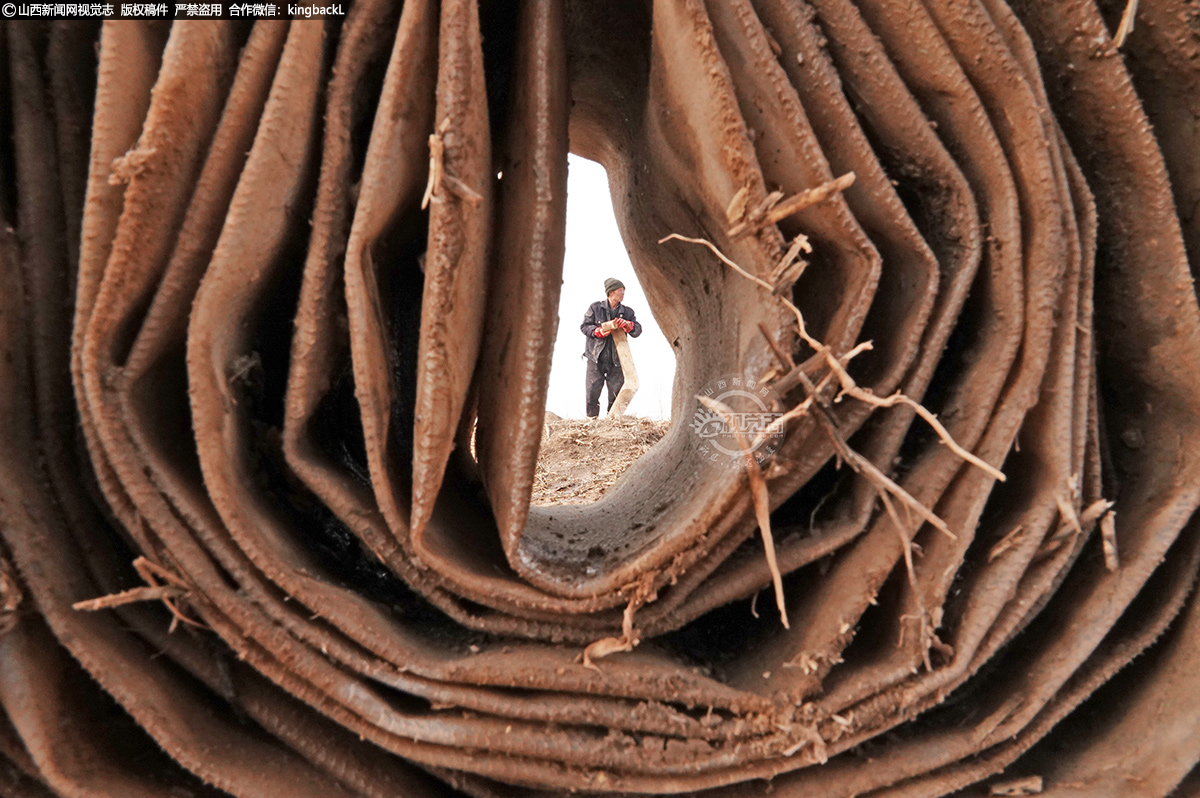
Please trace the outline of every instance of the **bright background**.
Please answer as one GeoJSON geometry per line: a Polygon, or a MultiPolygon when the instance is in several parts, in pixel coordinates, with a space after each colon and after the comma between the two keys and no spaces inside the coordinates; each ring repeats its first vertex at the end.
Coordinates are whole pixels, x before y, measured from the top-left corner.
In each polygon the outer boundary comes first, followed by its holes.
{"type": "MultiPolygon", "coordinates": [[[[605,169],[596,163],[571,154],[569,161],[567,219],[563,279],[559,311],[559,326],[556,340],[546,408],[564,418],[581,418],[585,416],[585,383],[586,361],[581,357],[585,341],[579,327],[589,304],[604,298],[603,282],[607,277],[616,277],[626,285],[624,304],[632,308],[643,327],[642,335],[629,341],[641,384],[626,414],[668,420],[671,409],[671,393],[675,367],[674,355],[651,312],[633,269],[616,224],[605,169]]],[[[607,394],[607,388],[601,396],[601,416],[605,413],[607,394]]]]}

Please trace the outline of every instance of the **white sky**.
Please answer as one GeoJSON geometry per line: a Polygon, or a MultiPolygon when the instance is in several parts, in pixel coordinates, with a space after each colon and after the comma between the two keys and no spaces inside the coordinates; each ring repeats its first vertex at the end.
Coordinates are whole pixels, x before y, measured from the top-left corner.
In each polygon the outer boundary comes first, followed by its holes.
{"type": "MultiPolygon", "coordinates": [[[[629,339],[640,382],[627,414],[660,419],[669,419],[675,364],[674,355],[651,312],[634,272],[616,224],[605,169],[596,163],[571,154],[569,160],[568,197],[565,253],[558,328],[547,400],[547,409],[565,418],[585,417],[585,381],[586,361],[581,357],[585,341],[579,327],[589,304],[604,298],[603,282],[607,277],[616,277],[626,285],[624,304],[633,309],[643,328],[642,336],[629,339]]],[[[601,396],[601,415],[605,412],[607,393],[607,388],[601,396]]]]}

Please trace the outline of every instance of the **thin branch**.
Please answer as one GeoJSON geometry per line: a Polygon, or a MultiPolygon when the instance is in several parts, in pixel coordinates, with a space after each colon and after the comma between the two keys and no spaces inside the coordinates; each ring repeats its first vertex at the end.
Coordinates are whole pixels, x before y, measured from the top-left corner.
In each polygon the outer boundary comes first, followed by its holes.
{"type": "Polygon", "coordinates": [[[474,206],[480,205],[484,197],[474,190],[463,181],[443,171],[443,179],[445,187],[452,193],[474,206]]]}
{"type": "Polygon", "coordinates": [[[640,642],[640,638],[634,627],[634,616],[636,612],[644,603],[646,599],[636,591],[628,603],[623,613],[622,622],[622,637],[608,637],[593,642],[585,648],[582,657],[582,664],[586,668],[602,673],[594,661],[618,653],[632,651],[640,642]]]}
{"type": "MultiPolygon", "coordinates": [[[[904,404],[932,427],[942,444],[947,446],[955,455],[1001,482],[1007,480],[1003,472],[958,444],[936,415],[900,391],[885,398],[859,386],[845,366],[856,355],[873,348],[870,341],[861,343],[841,357],[808,333],[801,310],[780,291],[785,276],[791,278],[792,262],[808,242],[798,236],[771,276],[773,284],[745,270],[708,240],[672,233],[659,240],[660,244],[673,240],[705,246],[733,271],[768,291],[795,316],[799,336],[831,370],[815,386],[802,365],[793,365],[793,359],[777,345],[764,324],[758,326],[776,358],[788,371],[773,384],[785,393],[800,384],[809,393],[805,400],[775,419],[759,436],[776,433],[795,417],[816,411],[817,419],[832,442],[839,468],[843,461],[877,488],[885,509],[900,535],[909,581],[916,586],[913,552],[915,545],[907,531],[914,526],[912,512],[950,538],[957,539],[946,522],[849,445],[835,424],[825,393],[835,378],[840,390],[832,403],[848,396],[878,409],[904,404]],[[893,500],[898,501],[908,517],[907,523],[900,518],[893,500]]],[[[743,436],[739,433],[765,548],[782,615],[784,608],[781,577],[775,560],[773,539],[770,535],[765,481],[752,456],[743,436]]],[[[854,174],[849,174],[783,202],[763,214],[764,224],[779,220],[853,184],[854,174]]],[[[750,219],[729,230],[732,238],[748,232],[759,212],[757,208],[750,219]]],[[[736,196],[727,209],[730,220],[745,213],[741,196],[736,196]]],[[[1015,530],[990,553],[994,559],[1011,543],[1019,529],[1015,530]]],[[[702,396],[697,399],[722,415],[728,414],[724,407],[702,396]]]]}
{"type": "Polygon", "coordinates": [[[987,558],[987,562],[992,562],[1005,552],[1011,549],[1016,543],[1020,535],[1024,530],[1024,525],[1018,525],[1008,533],[990,549],[987,558]]]}
{"type": "Polygon", "coordinates": [[[1062,520],[1053,535],[1044,540],[1034,556],[1040,559],[1055,551],[1068,539],[1089,530],[1111,510],[1113,502],[1102,499],[1095,501],[1076,516],[1072,506],[1061,496],[1056,498],[1062,520]]]}
{"type": "Polygon", "coordinates": [[[889,496],[886,491],[879,491],[879,495],[887,513],[892,521],[900,539],[903,548],[903,552],[909,583],[913,588],[917,588],[917,583],[912,553],[912,542],[905,530],[905,526],[901,521],[889,496]]]}
{"type": "Polygon", "coordinates": [[[590,644],[584,649],[582,663],[584,667],[602,673],[594,661],[616,653],[632,651],[633,643],[625,638],[608,637],[598,640],[590,644]]]}
{"type": "MultiPolygon", "coordinates": [[[[159,586],[160,580],[179,589],[183,592],[178,598],[185,598],[190,592],[190,587],[184,579],[166,568],[157,564],[143,556],[139,556],[132,563],[138,574],[151,586],[159,586]]],[[[176,597],[167,596],[162,598],[163,603],[171,613],[173,617],[168,633],[173,633],[180,622],[206,631],[209,627],[203,623],[189,618],[176,603],[176,597]]]]}

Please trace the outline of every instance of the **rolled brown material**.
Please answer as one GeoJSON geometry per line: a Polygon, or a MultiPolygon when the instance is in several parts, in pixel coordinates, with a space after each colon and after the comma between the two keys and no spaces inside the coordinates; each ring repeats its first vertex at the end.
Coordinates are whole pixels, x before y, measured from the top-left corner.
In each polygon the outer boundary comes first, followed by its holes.
{"type": "Polygon", "coordinates": [[[610,415],[623,416],[629,404],[639,387],[639,382],[635,365],[627,336],[623,330],[611,329],[616,351],[624,379],[623,385],[609,410],[610,415]]]}
{"type": "MultiPolygon", "coordinates": [[[[1120,51],[1111,40],[1126,4],[1077,0],[651,0],[638,4],[553,0],[502,3],[360,0],[343,19],[84,24],[5,22],[0,51],[0,547],[0,793],[36,796],[698,795],[934,796],[1038,784],[1045,795],[1188,794],[1198,778],[1200,525],[1200,306],[1196,298],[1195,9],[1145,0],[1120,51]],[[564,259],[568,150],[605,165],[623,241],[677,361],[672,428],[596,504],[531,507],[564,259]]],[[[613,332],[626,381],[612,412],[623,413],[639,382],[624,333],[613,332]]]]}

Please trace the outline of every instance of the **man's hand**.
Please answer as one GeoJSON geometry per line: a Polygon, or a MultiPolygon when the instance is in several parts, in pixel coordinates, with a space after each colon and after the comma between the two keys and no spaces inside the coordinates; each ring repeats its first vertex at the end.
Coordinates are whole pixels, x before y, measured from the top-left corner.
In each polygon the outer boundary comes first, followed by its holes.
{"type": "Polygon", "coordinates": [[[598,326],[595,328],[594,333],[595,337],[600,338],[608,337],[611,333],[598,326]]]}
{"type": "Polygon", "coordinates": [[[631,333],[634,328],[634,323],[626,319],[616,319],[616,325],[626,333],[631,333]]]}

